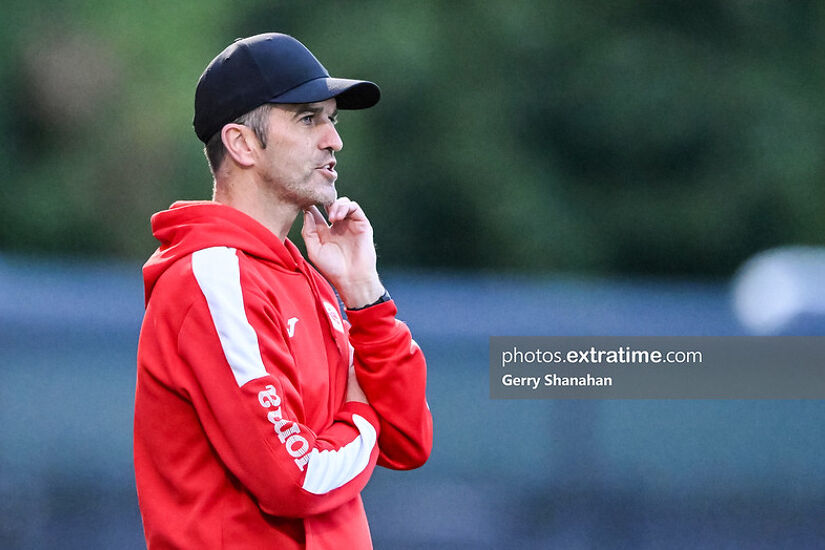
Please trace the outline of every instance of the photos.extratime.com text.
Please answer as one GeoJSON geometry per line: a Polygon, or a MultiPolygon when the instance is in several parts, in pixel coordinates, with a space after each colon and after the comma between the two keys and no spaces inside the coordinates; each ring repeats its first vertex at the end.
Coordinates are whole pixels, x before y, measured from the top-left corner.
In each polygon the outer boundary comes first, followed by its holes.
{"type": "Polygon", "coordinates": [[[663,350],[633,349],[628,346],[620,347],[613,349],[598,349],[592,346],[588,349],[573,349],[565,351],[543,349],[539,348],[525,350],[515,347],[501,352],[501,367],[540,364],[634,364],[701,364],[703,357],[701,351],[695,350],[663,350]]]}

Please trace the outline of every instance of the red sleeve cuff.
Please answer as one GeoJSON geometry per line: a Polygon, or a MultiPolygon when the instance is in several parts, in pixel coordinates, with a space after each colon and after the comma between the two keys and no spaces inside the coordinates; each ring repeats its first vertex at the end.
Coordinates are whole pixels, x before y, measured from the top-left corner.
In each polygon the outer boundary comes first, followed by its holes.
{"type": "Polygon", "coordinates": [[[393,301],[389,301],[358,310],[346,310],[347,318],[351,326],[349,333],[351,341],[364,343],[384,340],[390,337],[395,327],[397,309],[393,301]]]}
{"type": "Polygon", "coordinates": [[[347,401],[339,411],[339,415],[344,415],[348,421],[351,421],[351,415],[356,414],[362,417],[372,424],[378,433],[381,425],[376,412],[370,405],[356,401],[347,401]]]}

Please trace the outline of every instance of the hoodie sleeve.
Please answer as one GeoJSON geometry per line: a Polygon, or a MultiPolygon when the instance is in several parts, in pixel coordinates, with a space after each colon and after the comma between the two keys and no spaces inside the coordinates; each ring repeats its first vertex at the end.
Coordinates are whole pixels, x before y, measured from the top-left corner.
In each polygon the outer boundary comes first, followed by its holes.
{"type": "Polygon", "coordinates": [[[256,301],[255,294],[242,291],[238,258],[232,249],[214,248],[197,252],[192,257],[192,270],[205,299],[195,301],[188,311],[178,334],[177,353],[187,368],[187,390],[207,437],[220,459],[254,497],[264,512],[276,516],[302,517],[327,512],[356,497],[365,486],[377,461],[380,424],[373,409],[364,403],[346,402],[337,412],[330,426],[317,434],[303,423],[304,407],[288,348],[279,326],[266,314],[263,300],[256,301]]]}
{"type": "Polygon", "coordinates": [[[412,469],[423,465],[428,458],[432,447],[432,418],[426,399],[426,362],[422,351],[413,339],[407,325],[395,318],[397,310],[392,300],[360,310],[348,310],[347,315],[350,325],[349,338],[354,351],[353,360],[358,380],[368,399],[380,419],[381,433],[378,441],[381,453],[377,464],[394,469],[412,469]]]}

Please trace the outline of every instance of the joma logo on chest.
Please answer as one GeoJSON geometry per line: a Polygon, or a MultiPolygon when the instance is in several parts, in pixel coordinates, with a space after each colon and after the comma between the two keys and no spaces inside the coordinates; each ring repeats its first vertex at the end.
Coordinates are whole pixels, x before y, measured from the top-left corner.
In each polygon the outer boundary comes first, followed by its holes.
{"type": "Polygon", "coordinates": [[[294,336],[295,328],[296,325],[299,320],[297,317],[293,317],[287,320],[287,332],[289,337],[291,338],[294,336]]]}

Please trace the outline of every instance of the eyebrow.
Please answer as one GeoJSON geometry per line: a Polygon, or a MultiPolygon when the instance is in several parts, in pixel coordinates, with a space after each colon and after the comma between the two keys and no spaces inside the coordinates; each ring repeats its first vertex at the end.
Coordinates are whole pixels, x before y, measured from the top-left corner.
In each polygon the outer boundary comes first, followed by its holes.
{"type": "MultiPolygon", "coordinates": [[[[313,106],[313,104],[293,104],[290,109],[296,114],[294,115],[299,115],[308,112],[312,113],[314,115],[324,112],[324,108],[320,106],[313,106]]],[[[335,119],[338,115],[338,110],[336,107],[330,115],[331,118],[335,119]]]]}

